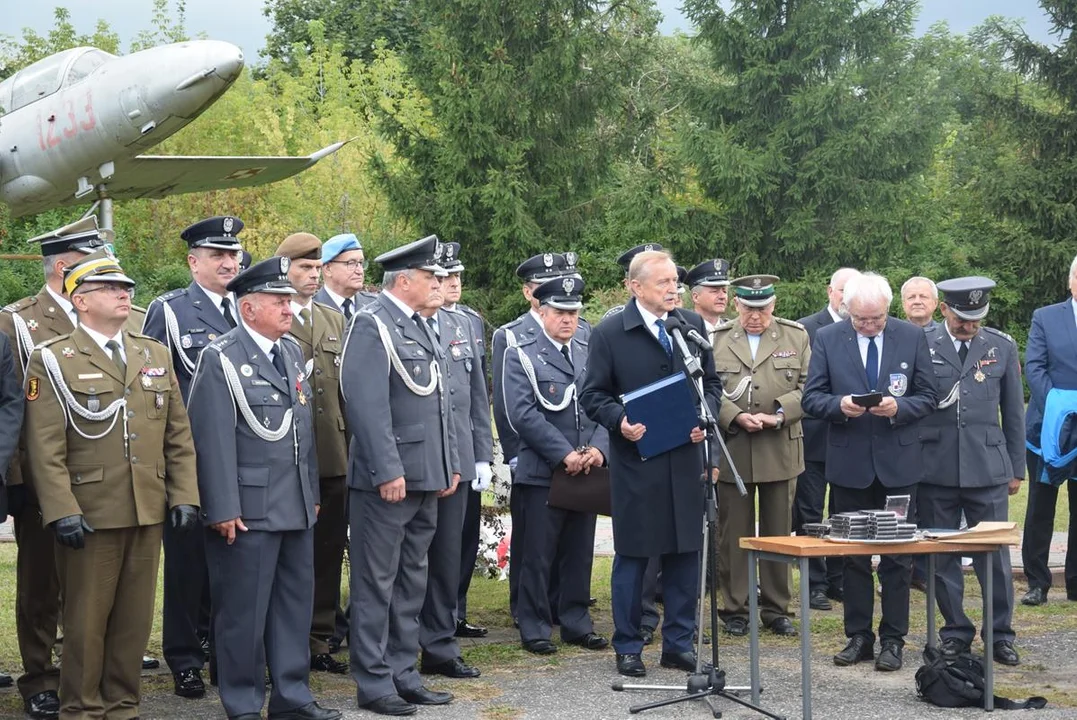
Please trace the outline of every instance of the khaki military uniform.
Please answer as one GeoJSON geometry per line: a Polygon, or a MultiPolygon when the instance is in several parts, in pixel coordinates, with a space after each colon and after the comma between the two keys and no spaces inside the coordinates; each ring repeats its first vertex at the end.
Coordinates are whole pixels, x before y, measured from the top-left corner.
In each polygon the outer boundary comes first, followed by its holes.
{"type": "MultiPolygon", "coordinates": [[[[59,669],[52,664],[53,645],[56,639],[61,605],[59,583],[55,568],[54,549],[56,545],[52,531],[42,524],[40,510],[26,452],[27,437],[24,431],[20,437],[19,447],[7,476],[9,485],[25,485],[26,505],[14,519],[14,531],[18,545],[17,568],[17,590],[15,608],[16,630],[24,671],[18,682],[19,690],[24,700],[42,692],[58,690],[59,669]]],[[[75,328],[70,317],[43,286],[37,295],[25,298],[5,307],[0,314],[0,330],[10,338],[14,352],[19,383],[24,385],[24,370],[36,345],[72,332],[75,328]]]]}
{"type": "Polygon", "coordinates": [[[64,603],[65,652],[60,677],[61,718],[131,718],[139,715],[141,657],[151,630],[163,524],[170,506],[199,504],[193,442],[185,409],[167,349],[150,338],[124,330],[122,339],[127,365],[126,376],[82,327],[42,345],[32,354],[26,374],[28,464],[45,526],[61,518],[81,514],[95,532],[86,535],[85,549],[57,548],[57,566],[64,603]]]}
{"type": "MultiPolygon", "coordinates": [[[[795,481],[804,468],[801,397],[810,362],[810,341],[806,330],[798,323],[775,317],[761,337],[753,359],[747,335],[737,319],[715,329],[715,367],[722,380],[724,395],[718,418],[732,459],[750,493],[741,498],[725,456],[720,454],[719,511],[719,574],[724,603],[723,618],[747,617],[748,597],[746,558],[739,546],[739,538],[756,534],[756,494],[759,498],[759,533],[763,536],[782,536],[790,534],[795,481]],[[775,413],[780,409],[784,418],[782,426],[749,433],[734,422],[739,413],[775,413]]],[[[760,565],[761,619],[765,625],[789,613],[791,594],[791,571],[786,564],[765,562],[760,565]]]]}
{"type": "Polygon", "coordinates": [[[336,612],[339,602],[342,563],[347,537],[347,492],[348,438],[340,392],[340,361],[344,332],[344,319],[341,312],[314,301],[311,305],[311,322],[307,325],[294,316],[290,333],[300,346],[306,363],[305,374],[312,388],[313,400],[312,406],[321,502],[321,508],[314,529],[314,610],[312,620],[310,647],[312,655],[329,653],[328,641],[334,633],[336,612]]]}

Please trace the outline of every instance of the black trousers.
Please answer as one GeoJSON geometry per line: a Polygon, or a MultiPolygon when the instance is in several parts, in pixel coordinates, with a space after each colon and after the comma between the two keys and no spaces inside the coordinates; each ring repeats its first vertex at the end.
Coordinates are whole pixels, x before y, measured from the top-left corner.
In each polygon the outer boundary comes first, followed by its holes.
{"type": "MultiPolygon", "coordinates": [[[[878,574],[882,589],[882,615],[879,625],[879,639],[889,641],[894,641],[903,646],[909,626],[909,600],[912,560],[910,555],[881,555],[878,574]]],[[[847,638],[862,635],[874,643],[873,620],[875,589],[869,556],[844,558],[844,624],[847,638]]],[[[866,509],[884,509],[887,495],[910,495],[909,522],[916,522],[916,485],[887,488],[876,478],[868,488],[859,489],[831,486],[835,512],[839,513],[866,509]]]]}
{"type": "Polygon", "coordinates": [[[469,483],[467,489],[461,488],[456,492],[465,492],[467,497],[462,536],[460,574],[457,603],[457,621],[466,621],[467,613],[467,598],[476,563],[480,538],[481,522],[481,499],[482,493],[470,488],[469,483]]]}
{"type": "MultiPolygon", "coordinates": [[[[1057,500],[1061,488],[1038,481],[1043,469],[1042,458],[1031,451],[1025,451],[1029,477],[1029,493],[1025,519],[1022,547],[1022,557],[1024,568],[1030,587],[1049,589],[1052,585],[1052,576],[1048,564],[1057,500]]],[[[1077,482],[1067,479],[1066,484],[1070,512],[1069,519],[1067,551],[1065,563],[1065,580],[1067,595],[1077,598],[1077,482]]]]}
{"type": "Polygon", "coordinates": [[[163,536],[164,560],[162,648],[165,661],[173,673],[191,669],[202,669],[205,660],[201,643],[210,633],[210,587],[205,548],[205,534],[201,532],[175,532],[170,522],[165,522],[163,536]]]}
{"type": "MultiPolygon", "coordinates": [[[[822,522],[827,486],[825,471],[825,463],[806,460],[804,472],[798,476],[793,505],[793,532],[799,535],[803,534],[802,527],[805,523],[822,522]]],[[[842,573],[843,563],[841,558],[811,558],[809,562],[809,585],[811,591],[833,589],[841,591],[842,586],[842,573]]],[[[834,496],[832,491],[829,504],[829,514],[834,515],[834,496]]]]}

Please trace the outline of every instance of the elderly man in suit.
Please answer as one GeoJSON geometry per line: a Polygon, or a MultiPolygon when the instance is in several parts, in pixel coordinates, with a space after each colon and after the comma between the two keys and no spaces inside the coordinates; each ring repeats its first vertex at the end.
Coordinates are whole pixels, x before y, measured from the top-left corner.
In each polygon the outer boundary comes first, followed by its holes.
{"type": "MultiPolygon", "coordinates": [[[[983,521],[1005,521],[1008,517],[1008,497],[1018,491],[1025,474],[1024,401],[1017,344],[1008,335],[981,325],[988,313],[992,279],[968,276],[938,283],[944,301],[940,308],[945,321],[927,336],[941,399],[938,410],[923,421],[925,479],[920,484],[917,499],[920,521],[925,527],[957,529],[964,513],[970,526],[983,521]]],[[[952,658],[969,651],[976,628],[963,610],[964,581],[957,556],[947,554],[937,557],[938,605],[946,622],[940,631],[942,655],[952,658]]],[[[994,609],[993,657],[1002,664],[1017,665],[1020,659],[1013,645],[1015,634],[1011,623],[1014,593],[1008,548],[991,555],[995,583],[990,601],[994,609]]],[[[981,584],[985,567],[983,555],[977,555],[972,562],[981,584]]]]}
{"type": "MultiPolygon", "coordinates": [[[[800,534],[805,523],[816,523],[822,520],[826,494],[826,480],[825,465],[827,438],[827,423],[806,413],[802,421],[805,468],[797,479],[792,518],[793,532],[800,534]]],[[[842,601],[842,578],[843,558],[838,557],[829,559],[814,558],[809,561],[810,609],[827,610],[833,609],[830,600],[842,601]]],[[[812,343],[818,330],[843,320],[842,295],[846,281],[859,272],[853,268],[841,268],[833,273],[827,286],[828,304],[820,311],[797,321],[806,329],[812,343]]],[[[830,500],[830,513],[833,514],[833,495],[830,500]]]]}
{"type": "Polygon", "coordinates": [[[526,520],[527,533],[519,539],[521,587],[517,608],[523,648],[535,654],[551,654],[557,649],[550,640],[554,616],[548,593],[550,573],[555,562],[559,565],[560,580],[557,609],[563,641],[593,650],[605,649],[609,642],[595,632],[588,608],[596,515],[549,507],[547,503],[552,474],[563,466],[570,475],[590,472],[590,468],[603,465],[608,451],[608,435],[605,429],[581,414],[576,390],[587,365],[587,342],[576,336],[584,280],[568,276],[546,281],[532,292],[539,302],[543,333],[527,339],[504,358],[509,415],[520,436],[519,461],[514,479],[514,491],[521,496],[520,508],[526,520]]]}
{"type": "Polygon", "coordinates": [[[931,279],[920,276],[914,276],[905,281],[901,288],[900,295],[906,319],[911,323],[929,332],[937,329],[938,325],[934,318],[934,314],[939,304],[939,292],[937,286],[931,279]]]}
{"type": "MultiPolygon", "coordinates": [[[[917,486],[924,476],[919,420],[933,412],[938,398],[925,333],[918,327],[887,315],[893,294],[885,278],[872,272],[849,277],[842,296],[850,318],[818,331],[813,345],[809,375],[801,403],[807,413],[829,422],[826,467],[836,513],[884,507],[887,495],[910,495],[915,504],[917,486]],[[880,403],[867,409],[854,396],[874,392],[883,394],[880,403]]],[[[834,659],[836,665],[849,665],[874,658],[874,635],[872,624],[874,593],[870,557],[847,558],[844,569],[844,624],[849,643],[834,659]]],[[[878,571],[882,586],[881,651],[875,663],[876,670],[891,671],[901,668],[904,637],[908,633],[910,557],[882,555],[878,571]]]]}
{"type": "MultiPolygon", "coordinates": [[[[671,315],[701,334],[706,331],[701,318],[693,312],[675,309],[677,273],[670,255],[662,251],[643,251],[636,255],[629,269],[629,285],[634,296],[620,313],[609,316],[596,327],[589,340],[589,364],[580,404],[590,418],[607,429],[609,435],[615,557],[611,582],[618,672],[628,676],[642,676],[647,672],[641,657],[644,640],[640,632],[640,599],[644,572],[649,558],[660,555],[665,609],[661,665],[695,672],[696,656],[691,646],[697,604],[703,515],[703,430],[696,426],[686,444],[643,461],[635,444],[648,430],[643,424],[629,422],[619,396],[686,369],[683,358],[675,352],[664,323],[671,315]]],[[[716,416],[721,402],[721,383],[714,370],[713,355],[704,352],[702,360],[704,390],[710,410],[716,416]]]]}
{"type": "MultiPolygon", "coordinates": [[[[142,331],[170,348],[185,403],[189,398],[191,379],[201,352],[211,342],[237,325],[236,299],[226,286],[238,274],[241,246],[237,236],[245,226],[240,219],[230,216],[216,216],[194,223],[180,234],[188,246],[187,263],[193,280],[188,286],[165,293],[154,300],[148,308],[142,331]]],[[[201,674],[210,632],[208,577],[203,532],[177,536],[167,528],[164,535],[164,592],[162,642],[164,657],[173,675],[175,695],[188,698],[202,697],[205,692],[201,674]]]]}
{"type": "MultiPolygon", "coordinates": [[[[1033,448],[1040,449],[1046,402],[1052,389],[1077,390],[1077,256],[1069,268],[1068,282],[1071,298],[1036,310],[1033,314],[1025,356],[1025,372],[1030,394],[1026,415],[1026,440],[1033,448]]],[[[1059,486],[1043,481],[1044,464],[1041,456],[1030,447],[1026,456],[1030,482],[1022,545],[1022,559],[1030,589],[1022,599],[1022,604],[1035,606],[1046,603],[1053,577],[1047,563],[1051,543],[1059,486]]],[[[1067,549],[1064,572],[1066,593],[1069,600],[1077,600],[1077,511],[1077,481],[1066,481],[1070,511],[1067,549]]]]}
{"type": "Polygon", "coordinates": [[[316,301],[326,306],[331,307],[344,315],[346,326],[353,315],[376,298],[377,294],[363,290],[367,265],[364,249],[355,234],[345,233],[334,236],[323,244],[320,255],[323,286],[314,297],[316,301]]]}
{"type": "Polygon", "coordinates": [[[420,615],[426,593],[428,551],[437,527],[438,500],[456,492],[461,470],[447,382],[447,362],[440,344],[419,313],[439,301],[441,244],[434,235],[384,253],[375,260],[386,270],[378,299],[353,318],[346,340],[341,378],[351,439],[349,472],[351,543],[351,665],[359,706],[382,715],[414,714],[417,705],[439,705],[451,702],[453,695],[424,688],[415,663],[419,649],[420,615]]]}
{"type": "Polygon", "coordinates": [[[488,396],[481,361],[481,351],[475,343],[473,324],[467,315],[445,309],[446,289],[451,282],[457,289],[453,295],[453,305],[459,298],[459,274],[465,269],[459,258],[460,244],[452,242],[443,244],[441,292],[420,312],[445,356],[447,371],[444,380],[451,398],[450,408],[457,438],[457,447],[464,486],[438,500],[437,528],[428,553],[428,575],[425,599],[420,617],[421,672],[455,678],[472,678],[480,676],[480,670],[463,662],[457,636],[459,624],[457,603],[462,573],[471,574],[473,565],[462,567],[463,526],[468,507],[470,488],[473,483],[491,481],[492,438],[488,396]]]}
{"type": "MultiPolygon", "coordinates": [[[[718,489],[719,526],[718,549],[719,582],[723,599],[722,616],[729,634],[745,636],[748,630],[748,586],[746,554],[739,546],[739,538],[757,534],[756,500],[758,496],[759,533],[764,536],[790,535],[795,479],[804,468],[801,397],[811,355],[807,332],[799,324],[774,316],[777,276],[753,275],[732,280],[738,318],[715,331],[715,366],[725,391],[718,422],[727,437],[727,448],[749,491],[743,498],[737,491],[727,459],[722,453],[718,489]]],[[[760,568],[761,620],[775,634],[789,636],[797,634],[789,615],[792,590],[791,568],[786,563],[763,563],[760,568]]]]}
{"type": "Polygon", "coordinates": [[[133,283],[109,252],[100,249],[65,270],[63,287],[79,318],[75,331],[37,346],[26,371],[26,427],[28,459],[45,526],[52,528],[58,542],[57,566],[63,598],[64,660],[60,673],[59,718],[137,717],[139,713],[141,657],[151,629],[162,529],[168,516],[177,532],[190,532],[197,527],[198,498],[192,437],[179,386],[166,349],[154,340],[126,329],[133,283]]]}
{"type": "Polygon", "coordinates": [[[273,682],[268,715],[276,720],[338,720],[342,713],[318,706],[309,688],[310,654],[308,641],[313,600],[313,529],[320,504],[317,459],[312,428],[311,389],[301,348],[285,336],[292,323],[290,301],[295,292],[289,279],[290,259],[274,257],[255,264],[229,282],[226,289],[237,297],[241,325],[210,343],[201,354],[192,382],[188,408],[198,450],[198,480],[202,501],[202,521],[207,527],[206,551],[214,613],[214,630],[221,703],[232,720],[258,720],[265,700],[266,664],[273,682]]]}
{"type": "Polygon", "coordinates": [[[341,569],[347,537],[347,495],[346,482],[348,443],[339,385],[339,371],[344,335],[344,317],[335,308],[318,302],[320,258],[324,251],[320,240],[310,233],[300,232],[289,235],[276,249],[275,256],[289,258],[288,277],[296,293],[291,299],[292,320],[289,335],[302,349],[305,364],[303,373],[311,387],[314,436],[319,474],[318,482],[321,505],[313,535],[314,549],[314,608],[310,638],[311,670],[346,675],[348,666],[332,657],[329,643],[335,631],[336,614],[340,596],[341,569]]]}

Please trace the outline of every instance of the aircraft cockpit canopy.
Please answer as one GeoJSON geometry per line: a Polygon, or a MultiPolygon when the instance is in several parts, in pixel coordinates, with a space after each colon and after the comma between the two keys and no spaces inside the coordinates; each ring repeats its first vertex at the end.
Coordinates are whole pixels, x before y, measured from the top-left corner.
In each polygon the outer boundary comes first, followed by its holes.
{"type": "Polygon", "coordinates": [[[50,95],[65,87],[75,84],[87,76],[99,67],[116,56],[94,48],[81,47],[71,49],[51,56],[30,65],[18,71],[11,77],[0,83],[0,114],[13,112],[40,99],[50,95]]]}

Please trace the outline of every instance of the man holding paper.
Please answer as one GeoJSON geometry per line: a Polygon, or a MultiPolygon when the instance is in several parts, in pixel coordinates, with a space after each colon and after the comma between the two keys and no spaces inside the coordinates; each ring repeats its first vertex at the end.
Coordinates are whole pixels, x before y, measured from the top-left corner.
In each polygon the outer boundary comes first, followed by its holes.
{"type": "MultiPolygon", "coordinates": [[[[591,334],[588,372],[579,402],[589,416],[609,431],[611,483],[615,556],[611,584],[618,672],[625,676],[641,677],[647,672],[640,655],[644,644],[640,629],[642,579],[648,558],[660,555],[665,605],[661,665],[694,672],[696,658],[691,646],[697,602],[703,511],[704,431],[697,426],[686,433],[683,444],[644,460],[635,444],[648,433],[663,430],[628,421],[621,395],[687,370],[676,339],[665,327],[670,320],[704,337],[705,329],[702,319],[693,312],[675,309],[678,272],[668,252],[642,251],[633,259],[629,269],[629,286],[633,296],[622,312],[604,319],[591,334]]],[[[704,392],[712,414],[716,416],[721,400],[721,383],[714,369],[713,355],[697,350],[702,360],[704,392]]]]}
{"type": "MultiPolygon", "coordinates": [[[[801,404],[807,414],[829,422],[826,469],[837,513],[884,507],[887,495],[910,495],[914,504],[917,487],[924,474],[919,420],[936,410],[937,392],[925,332],[916,326],[888,315],[893,294],[885,277],[866,272],[848,279],[842,295],[849,319],[818,330],[813,345],[807,382],[801,404]]],[[[900,670],[905,636],[908,632],[911,556],[883,555],[877,570],[882,587],[882,616],[878,627],[882,649],[874,665],[878,671],[900,670]]],[[[869,557],[847,557],[844,569],[844,622],[848,645],[833,658],[840,667],[875,658],[872,622],[875,590],[869,557]]]]}

